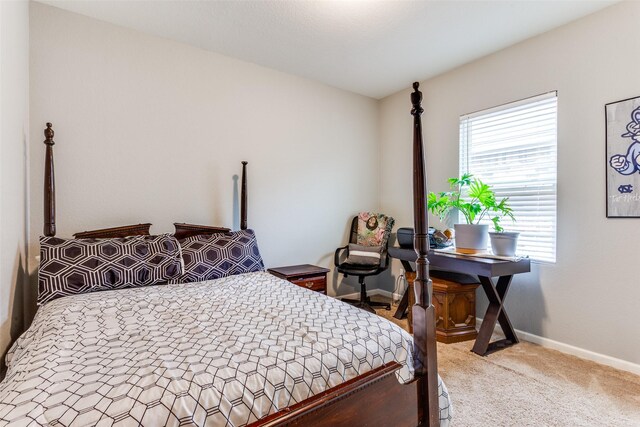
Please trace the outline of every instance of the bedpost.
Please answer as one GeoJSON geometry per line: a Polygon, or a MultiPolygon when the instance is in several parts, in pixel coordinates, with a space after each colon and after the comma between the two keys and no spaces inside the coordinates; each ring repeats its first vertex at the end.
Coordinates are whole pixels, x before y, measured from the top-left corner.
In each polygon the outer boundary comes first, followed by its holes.
{"type": "Polygon", "coordinates": [[[414,339],[414,350],[416,359],[416,373],[420,375],[420,381],[418,401],[419,409],[420,425],[434,427],[439,425],[439,412],[437,358],[435,320],[435,309],[432,303],[432,282],[429,276],[429,262],[427,257],[429,248],[428,232],[427,202],[426,197],[427,191],[424,152],[422,132],[421,115],[424,110],[421,105],[422,93],[418,90],[419,82],[413,84],[414,91],[411,95],[412,108],[411,113],[414,119],[413,134],[413,178],[414,226],[415,230],[414,245],[418,256],[416,263],[416,278],[414,284],[415,304],[412,308],[414,339]]]}
{"type": "Polygon", "coordinates": [[[43,232],[45,236],[55,236],[56,232],[55,213],[55,186],[54,167],[53,150],[54,140],[53,142],[54,133],[51,123],[46,123],[46,127],[44,131],[45,139],[44,143],[46,146],[44,180],[44,228],[43,232]]]}
{"type": "Polygon", "coordinates": [[[246,167],[248,163],[247,161],[242,161],[242,170],[241,193],[241,220],[240,224],[241,230],[247,230],[247,186],[246,167]]]}

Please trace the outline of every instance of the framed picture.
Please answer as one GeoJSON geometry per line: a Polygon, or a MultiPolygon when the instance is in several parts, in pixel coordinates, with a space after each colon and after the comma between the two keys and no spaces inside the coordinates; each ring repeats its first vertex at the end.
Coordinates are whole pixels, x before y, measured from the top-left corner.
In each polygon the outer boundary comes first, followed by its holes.
{"type": "Polygon", "coordinates": [[[606,189],[607,195],[606,212],[607,218],[640,218],[640,96],[610,103],[605,105],[606,127],[606,189]]]}

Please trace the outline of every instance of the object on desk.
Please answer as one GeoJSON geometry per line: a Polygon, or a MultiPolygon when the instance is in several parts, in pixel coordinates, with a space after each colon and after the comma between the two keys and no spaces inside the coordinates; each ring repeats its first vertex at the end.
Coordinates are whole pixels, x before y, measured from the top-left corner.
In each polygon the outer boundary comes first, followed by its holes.
{"type": "Polygon", "coordinates": [[[398,229],[396,234],[398,243],[401,248],[414,248],[414,229],[409,227],[402,227],[398,229]]]}
{"type": "Polygon", "coordinates": [[[327,280],[326,279],[327,274],[330,270],[326,268],[319,267],[314,265],[306,264],[298,265],[272,268],[267,270],[270,274],[286,280],[301,287],[322,293],[326,295],[327,280]]]}
{"type": "Polygon", "coordinates": [[[516,253],[518,237],[520,233],[518,232],[490,232],[489,235],[490,235],[491,245],[493,254],[500,256],[514,257],[516,253]]]}
{"type": "Polygon", "coordinates": [[[371,301],[366,292],[365,277],[379,274],[387,269],[389,264],[387,250],[388,239],[395,220],[389,216],[367,212],[361,212],[358,216],[354,217],[351,224],[349,244],[335,250],[334,261],[337,271],[347,276],[352,275],[358,277],[360,286],[360,300],[344,299],[341,300],[368,311],[375,313],[374,307],[383,307],[390,311],[390,304],[371,301]],[[378,248],[380,256],[375,265],[363,265],[359,263],[354,263],[351,251],[354,244],[357,245],[378,248]]]}
{"type": "MultiPolygon", "coordinates": [[[[452,245],[452,240],[444,233],[432,227],[429,227],[429,238],[430,248],[445,248],[452,245]]],[[[414,229],[412,228],[404,227],[397,230],[397,240],[401,248],[413,248],[414,242],[414,229]]]]}
{"type": "Polygon", "coordinates": [[[452,246],[453,240],[448,237],[445,233],[436,229],[432,228],[429,232],[430,248],[444,248],[452,246]]]}
{"type": "Polygon", "coordinates": [[[447,238],[447,239],[452,240],[454,239],[455,235],[454,229],[450,228],[448,228],[444,230],[443,233],[447,238]]]}
{"type": "Polygon", "coordinates": [[[516,256],[508,256],[496,255],[488,251],[474,253],[472,254],[461,252],[459,252],[457,248],[453,247],[448,248],[438,249],[433,249],[434,253],[441,255],[460,256],[472,258],[482,258],[516,262],[528,257],[516,256]]]}
{"type": "MultiPolygon", "coordinates": [[[[436,327],[436,340],[446,344],[472,340],[477,337],[475,304],[476,300],[476,289],[480,284],[477,279],[469,275],[446,271],[431,271],[431,276],[433,284],[433,291],[432,302],[435,307],[436,327]]],[[[407,273],[409,302],[409,307],[413,306],[415,298],[413,290],[413,282],[415,278],[415,273],[407,273]]],[[[409,317],[410,332],[412,321],[411,310],[409,310],[409,317]]]]}

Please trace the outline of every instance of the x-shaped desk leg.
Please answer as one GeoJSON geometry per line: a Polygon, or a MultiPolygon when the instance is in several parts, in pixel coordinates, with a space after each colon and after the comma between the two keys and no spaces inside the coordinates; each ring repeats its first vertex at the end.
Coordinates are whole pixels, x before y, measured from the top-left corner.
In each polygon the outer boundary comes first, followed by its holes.
{"type": "MultiPolygon", "coordinates": [[[[405,291],[394,316],[396,319],[400,320],[405,317],[405,312],[409,309],[410,311],[409,302],[409,294],[410,288],[408,285],[405,291]]],[[[406,273],[410,273],[414,272],[413,268],[410,263],[404,260],[400,260],[404,268],[406,273]]]]}
{"type": "Polygon", "coordinates": [[[472,350],[475,354],[485,356],[495,351],[517,343],[519,342],[504,307],[504,301],[510,285],[513,276],[500,276],[495,287],[490,277],[479,276],[480,281],[489,301],[489,305],[486,312],[477,337],[472,350]],[[491,337],[495,328],[496,322],[499,322],[505,336],[505,339],[500,340],[490,343],[491,337]]]}

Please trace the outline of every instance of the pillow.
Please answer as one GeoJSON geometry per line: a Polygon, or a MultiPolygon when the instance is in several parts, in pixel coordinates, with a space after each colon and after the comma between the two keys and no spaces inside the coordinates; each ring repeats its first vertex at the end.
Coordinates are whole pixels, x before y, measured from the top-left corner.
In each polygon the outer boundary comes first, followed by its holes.
{"type": "Polygon", "coordinates": [[[348,250],[348,256],[346,262],[350,264],[369,266],[376,266],[380,264],[382,246],[366,246],[350,243],[348,250]]]}
{"type": "Polygon", "coordinates": [[[155,236],[137,236],[103,239],[65,239],[54,237],[40,237],[40,267],[38,277],[38,306],[60,297],[97,291],[151,285],[178,277],[182,274],[182,260],[178,241],[169,234],[155,236]]]}
{"type": "Polygon", "coordinates": [[[181,249],[185,267],[183,275],[169,283],[180,283],[197,282],[225,277],[233,275],[264,270],[264,265],[258,249],[257,241],[253,230],[243,230],[227,233],[218,233],[210,235],[196,235],[180,241],[181,249]]]}
{"type": "Polygon", "coordinates": [[[382,214],[378,214],[370,212],[361,212],[358,214],[357,235],[356,243],[360,245],[369,246],[381,246],[386,247],[388,237],[393,227],[395,220],[391,217],[382,214]]]}

